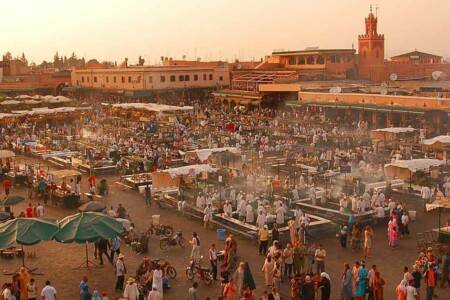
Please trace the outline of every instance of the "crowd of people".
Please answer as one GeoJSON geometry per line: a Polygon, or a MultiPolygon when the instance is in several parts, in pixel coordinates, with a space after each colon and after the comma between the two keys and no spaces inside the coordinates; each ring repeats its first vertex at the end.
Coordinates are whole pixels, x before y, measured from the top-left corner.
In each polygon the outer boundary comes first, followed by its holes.
{"type": "MultiPolygon", "coordinates": [[[[373,257],[374,231],[372,225],[361,225],[358,217],[374,210],[377,225],[386,226],[387,247],[397,249],[400,238],[410,236],[409,224],[411,219],[406,203],[393,200],[391,188],[366,190],[358,182],[349,190],[331,180],[327,184],[324,195],[318,196],[315,189],[322,184],[310,174],[299,174],[298,178],[287,175],[275,175],[264,166],[264,159],[273,154],[315,167],[320,172],[336,169],[343,165],[351,167],[353,173],[363,178],[382,178],[384,162],[411,157],[411,148],[401,147],[386,156],[381,155],[378,148],[369,141],[367,122],[350,123],[327,119],[321,109],[310,110],[259,108],[245,111],[229,109],[218,103],[190,101],[194,111],[177,116],[170,129],[170,139],[165,138],[165,131],[154,130],[158,120],[152,118],[148,124],[142,124],[126,116],[117,117],[112,109],[94,104],[94,110],[71,122],[49,122],[44,125],[28,123],[20,127],[11,125],[1,126],[0,143],[4,148],[27,153],[38,143],[53,150],[67,150],[70,141],[51,143],[56,135],[79,137],[79,141],[90,145],[82,148],[82,157],[90,162],[110,159],[126,173],[147,172],[170,167],[174,158],[180,158],[179,150],[185,150],[191,146],[215,148],[220,147],[235,147],[243,152],[244,174],[249,177],[272,175],[272,180],[263,188],[205,186],[189,201],[203,213],[204,228],[209,229],[216,211],[257,227],[258,253],[264,260],[260,267],[252,269],[264,274],[264,287],[261,295],[257,296],[251,284],[244,280],[248,274],[249,266],[238,257],[236,239],[231,235],[225,240],[223,253],[218,251],[213,243],[206,248],[197,233],[192,233],[190,259],[195,263],[200,263],[202,250],[207,249],[212,279],[221,280],[220,297],[229,300],[259,300],[286,299],[298,300],[333,299],[339,286],[342,300],[383,299],[385,281],[376,265],[366,266],[366,262],[373,257]],[[299,208],[293,209],[291,202],[300,200],[300,195],[307,195],[313,205],[326,207],[327,202],[335,202],[340,213],[349,215],[348,221],[340,227],[337,237],[342,248],[351,248],[362,252],[362,259],[344,266],[339,282],[332,282],[327,266],[327,250],[309,234],[310,216],[299,208]],[[279,227],[289,227],[288,238],[279,232],[279,227]],[[117,152],[138,157],[134,163],[125,155],[116,156],[117,152]],[[286,290],[291,292],[286,298],[286,290]]],[[[165,286],[169,285],[164,268],[145,257],[135,273],[130,275],[124,255],[120,250],[121,238],[95,242],[95,257],[102,265],[105,257],[114,267],[115,291],[128,300],[163,300],[165,286]]],[[[405,267],[404,277],[396,289],[397,300],[419,299],[421,285],[426,286],[426,300],[432,299],[434,287],[440,282],[443,287],[448,281],[450,259],[444,250],[437,258],[432,248],[420,254],[410,273],[405,267]]],[[[42,298],[46,300],[56,299],[56,290],[47,280],[41,290],[24,267],[2,289],[4,300],[42,298]]],[[[29,203],[20,215],[27,218],[44,217],[45,206],[51,197],[54,184],[39,168],[27,166],[25,172],[30,175],[36,189],[30,187],[30,200],[36,190],[40,203],[29,203]]],[[[79,286],[81,300],[108,300],[108,293],[90,288],[87,276],[83,276],[79,286]]],[[[74,195],[81,195],[81,177],[70,182],[63,182],[60,188],[74,195]]],[[[105,214],[123,219],[130,217],[121,203],[117,209],[106,209],[105,214]]],[[[194,282],[187,292],[188,300],[200,300],[198,283],[194,282]]],[[[88,177],[89,192],[96,193],[97,187],[95,175],[88,177]]],[[[148,185],[143,191],[148,208],[152,203],[152,191],[148,185]]],[[[6,195],[10,193],[11,183],[4,179],[3,188],[6,195]]],[[[8,160],[2,170],[3,175],[14,168],[8,160]]],[[[432,192],[424,189],[421,196],[429,202],[432,192]]],[[[450,189],[447,179],[436,193],[442,188],[446,194],[450,189]]],[[[136,240],[133,225],[128,233],[130,240],[136,240]]],[[[186,197],[180,192],[180,202],[186,201],[186,197]]]]}

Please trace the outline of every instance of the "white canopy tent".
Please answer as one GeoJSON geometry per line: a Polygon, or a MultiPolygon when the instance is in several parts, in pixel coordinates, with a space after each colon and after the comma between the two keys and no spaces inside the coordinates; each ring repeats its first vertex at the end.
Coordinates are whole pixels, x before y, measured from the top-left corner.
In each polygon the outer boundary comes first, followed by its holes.
{"type": "Polygon", "coordinates": [[[450,135],[441,135],[432,138],[423,140],[422,143],[423,144],[427,146],[436,146],[439,144],[443,145],[444,144],[450,145],[450,135]]]}
{"type": "Polygon", "coordinates": [[[235,154],[239,154],[240,152],[239,148],[233,147],[224,147],[220,148],[215,148],[201,149],[189,151],[180,154],[185,155],[194,155],[202,162],[208,160],[210,156],[214,153],[229,152],[235,154]]]}
{"type": "Polygon", "coordinates": [[[391,178],[410,179],[413,173],[420,171],[424,171],[428,172],[431,168],[440,166],[445,164],[445,160],[431,159],[414,159],[410,160],[399,160],[385,165],[384,168],[386,176],[391,178]]]}
{"type": "Polygon", "coordinates": [[[126,109],[140,109],[149,111],[154,112],[162,113],[167,112],[186,111],[189,111],[193,110],[193,106],[175,106],[167,105],[152,103],[122,103],[118,104],[112,104],[112,107],[126,109]]]}
{"type": "Polygon", "coordinates": [[[397,134],[398,133],[407,133],[416,131],[416,129],[409,127],[389,127],[391,128],[386,128],[371,130],[374,132],[385,132],[397,134]]]}

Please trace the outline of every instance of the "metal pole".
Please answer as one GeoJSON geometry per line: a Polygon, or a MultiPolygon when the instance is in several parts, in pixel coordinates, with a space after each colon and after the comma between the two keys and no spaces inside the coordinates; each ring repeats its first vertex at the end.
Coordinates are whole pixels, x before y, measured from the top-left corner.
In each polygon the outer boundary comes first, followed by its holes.
{"type": "Polygon", "coordinates": [[[89,264],[88,253],[88,242],[86,242],[85,245],[86,261],[86,268],[90,269],[89,268],[89,264]]]}

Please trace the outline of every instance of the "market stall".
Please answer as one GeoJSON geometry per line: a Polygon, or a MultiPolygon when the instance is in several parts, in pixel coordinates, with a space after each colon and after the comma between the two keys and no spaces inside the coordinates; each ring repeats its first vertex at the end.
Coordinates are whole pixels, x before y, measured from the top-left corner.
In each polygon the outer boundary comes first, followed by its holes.
{"type": "Polygon", "coordinates": [[[64,204],[68,208],[73,208],[78,207],[81,203],[81,196],[74,186],[81,180],[81,174],[79,171],[68,169],[62,169],[64,170],[50,171],[48,173],[49,177],[52,178],[53,183],[55,184],[52,196],[53,201],[64,204]]]}
{"type": "Polygon", "coordinates": [[[201,164],[197,165],[192,165],[176,168],[161,170],[155,172],[151,174],[152,180],[152,191],[162,191],[168,189],[179,188],[182,183],[188,184],[194,181],[198,175],[202,175],[203,180],[208,177],[207,173],[217,172],[219,169],[211,166],[207,164],[201,164]]]}
{"type": "Polygon", "coordinates": [[[436,154],[436,158],[446,160],[448,159],[447,154],[447,153],[450,149],[450,135],[442,135],[431,138],[423,140],[421,143],[424,146],[425,150],[434,151],[436,154]]]}

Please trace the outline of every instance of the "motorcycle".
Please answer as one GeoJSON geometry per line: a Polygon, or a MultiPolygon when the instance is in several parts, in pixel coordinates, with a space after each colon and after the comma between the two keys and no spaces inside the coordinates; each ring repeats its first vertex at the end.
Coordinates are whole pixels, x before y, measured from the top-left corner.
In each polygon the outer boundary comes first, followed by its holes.
{"type": "Polygon", "coordinates": [[[177,232],[176,235],[175,235],[171,237],[163,237],[160,241],[160,248],[161,250],[165,250],[168,249],[169,246],[174,246],[178,245],[183,248],[185,247],[185,239],[182,234],[181,232],[177,232]]]}
{"type": "Polygon", "coordinates": [[[156,269],[157,266],[160,266],[162,271],[163,271],[163,274],[166,274],[169,278],[173,279],[176,278],[177,274],[177,272],[176,270],[168,261],[164,260],[161,263],[161,259],[153,259],[149,262],[151,262],[152,269],[156,269]]]}
{"type": "Polygon", "coordinates": [[[196,275],[200,279],[205,282],[205,284],[209,285],[213,282],[213,277],[211,272],[209,268],[200,266],[200,261],[196,262],[195,260],[191,260],[189,265],[186,269],[186,275],[189,280],[193,280],[196,275]]]}
{"type": "Polygon", "coordinates": [[[173,235],[174,231],[173,227],[169,225],[151,225],[147,231],[147,235],[150,236],[154,234],[158,236],[164,235],[162,236],[170,237],[173,235]]]}

